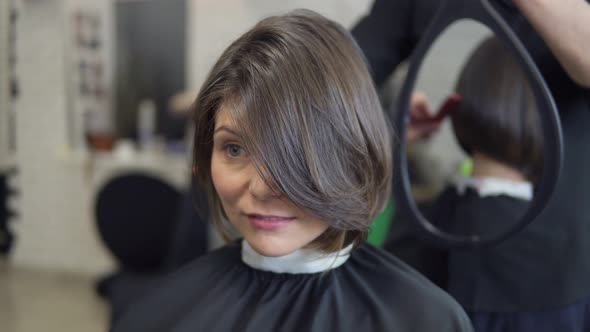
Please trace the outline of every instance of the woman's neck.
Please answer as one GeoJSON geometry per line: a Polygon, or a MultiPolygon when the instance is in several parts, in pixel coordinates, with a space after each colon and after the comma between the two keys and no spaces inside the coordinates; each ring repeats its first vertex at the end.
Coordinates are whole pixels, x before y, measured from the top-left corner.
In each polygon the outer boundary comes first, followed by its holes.
{"type": "Polygon", "coordinates": [[[487,156],[487,155],[478,152],[474,152],[472,156],[473,163],[473,167],[472,176],[477,177],[491,177],[509,180],[514,181],[527,181],[524,175],[519,171],[505,164],[487,156]]]}
{"type": "Polygon", "coordinates": [[[300,274],[311,273],[317,273],[336,268],[345,263],[348,259],[352,250],[353,245],[351,244],[337,252],[329,253],[325,253],[315,249],[308,249],[302,248],[284,256],[270,257],[264,256],[255,251],[246,240],[242,240],[242,260],[246,265],[259,270],[268,271],[278,273],[300,274]]]}

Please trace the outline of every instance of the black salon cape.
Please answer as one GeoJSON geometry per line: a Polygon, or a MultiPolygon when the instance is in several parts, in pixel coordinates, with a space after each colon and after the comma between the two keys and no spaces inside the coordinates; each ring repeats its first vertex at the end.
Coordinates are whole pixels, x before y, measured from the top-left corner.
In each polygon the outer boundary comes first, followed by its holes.
{"type": "MultiPolygon", "coordinates": [[[[532,266],[539,264],[543,257],[533,257],[523,259],[539,246],[551,246],[533,226],[524,230],[513,238],[492,247],[463,250],[451,250],[447,252],[447,267],[438,272],[447,274],[445,288],[468,312],[503,312],[518,311],[529,298],[538,297],[542,299],[542,293],[535,282],[531,282],[529,272],[532,266]]],[[[511,228],[529,208],[529,201],[503,195],[481,197],[474,189],[469,188],[460,195],[454,187],[449,187],[439,197],[428,213],[430,219],[439,227],[453,234],[470,235],[489,235],[502,233],[511,228]]]]}
{"type": "Polygon", "coordinates": [[[280,274],[253,269],[241,261],[241,245],[234,244],[222,248],[198,259],[183,269],[170,276],[158,289],[135,305],[115,323],[114,332],[140,332],[248,331],[254,332],[275,331],[342,331],[359,332],[363,331],[438,332],[473,331],[468,318],[458,304],[449,296],[405,264],[384,251],[367,244],[355,250],[344,264],[327,272],[315,274],[280,274]]]}

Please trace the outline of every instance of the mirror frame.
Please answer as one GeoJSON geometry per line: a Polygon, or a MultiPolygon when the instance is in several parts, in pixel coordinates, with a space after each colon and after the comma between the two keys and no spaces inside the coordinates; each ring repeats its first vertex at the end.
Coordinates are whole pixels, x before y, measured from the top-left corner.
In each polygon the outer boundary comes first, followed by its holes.
{"type": "Polygon", "coordinates": [[[510,238],[532,222],[541,214],[554,192],[562,166],[563,154],[563,142],[561,126],[555,101],[540,72],[527,50],[510,27],[488,0],[474,0],[468,2],[453,0],[443,0],[433,20],[416,47],[410,59],[409,69],[400,93],[397,105],[393,104],[389,114],[394,120],[395,127],[400,134],[394,145],[394,161],[395,169],[393,184],[396,202],[406,207],[410,218],[424,240],[437,247],[450,248],[468,248],[492,246],[510,238]],[[410,118],[410,99],[414,89],[418,72],[428,51],[441,34],[452,24],[462,19],[470,19],[480,23],[489,28],[507,47],[516,58],[530,82],[540,114],[540,120],[543,132],[544,156],[543,176],[539,186],[535,188],[535,196],[528,210],[512,228],[498,234],[461,236],[445,232],[439,229],[422,215],[413,198],[407,164],[406,133],[410,118]]]}

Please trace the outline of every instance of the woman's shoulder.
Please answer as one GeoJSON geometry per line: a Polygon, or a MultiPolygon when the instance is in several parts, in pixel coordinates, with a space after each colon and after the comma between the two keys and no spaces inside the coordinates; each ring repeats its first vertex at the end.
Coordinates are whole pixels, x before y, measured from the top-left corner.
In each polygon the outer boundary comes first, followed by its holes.
{"type": "Polygon", "coordinates": [[[390,253],[382,249],[369,244],[364,244],[361,248],[357,249],[351,256],[351,261],[356,267],[359,273],[367,276],[372,282],[385,290],[403,293],[408,292],[414,292],[416,296],[437,297],[441,297],[444,301],[448,300],[453,301],[447,294],[414,269],[390,253]]]}
{"type": "Polygon", "coordinates": [[[205,254],[165,277],[130,306],[115,323],[113,331],[162,331],[167,330],[161,325],[170,323],[164,318],[177,317],[178,311],[200,305],[199,299],[208,297],[217,280],[222,278],[229,273],[233,274],[240,272],[234,269],[240,269],[243,265],[235,263],[240,261],[240,252],[241,248],[239,244],[230,244],[205,254]]]}
{"type": "Polygon", "coordinates": [[[376,295],[375,303],[384,303],[391,315],[398,316],[398,321],[408,321],[408,326],[415,328],[417,323],[422,331],[472,331],[471,323],[461,306],[448,294],[408,265],[384,250],[371,245],[365,244],[354,252],[351,258],[351,264],[357,273],[361,274],[368,292],[376,295]]]}

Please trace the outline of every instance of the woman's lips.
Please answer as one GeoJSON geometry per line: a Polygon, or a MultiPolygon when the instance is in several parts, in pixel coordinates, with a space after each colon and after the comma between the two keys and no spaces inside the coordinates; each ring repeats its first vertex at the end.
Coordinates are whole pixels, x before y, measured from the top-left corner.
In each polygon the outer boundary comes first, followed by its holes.
{"type": "Polygon", "coordinates": [[[288,217],[269,215],[252,214],[248,214],[247,216],[252,226],[257,229],[266,230],[277,230],[283,228],[287,226],[297,218],[293,217],[288,217]]]}

